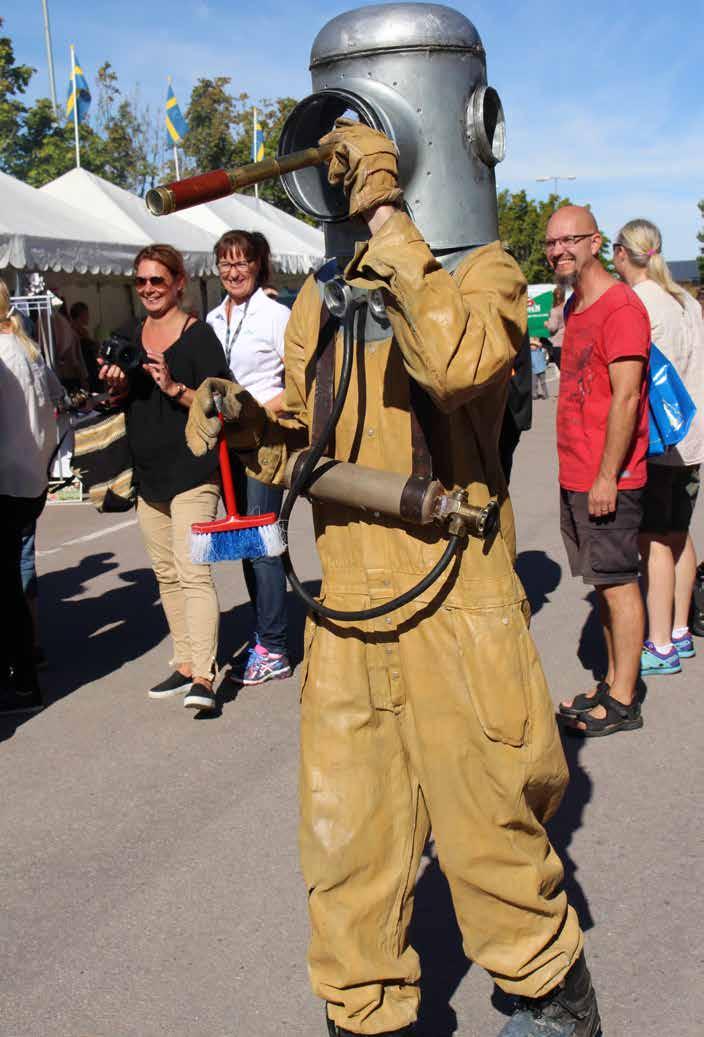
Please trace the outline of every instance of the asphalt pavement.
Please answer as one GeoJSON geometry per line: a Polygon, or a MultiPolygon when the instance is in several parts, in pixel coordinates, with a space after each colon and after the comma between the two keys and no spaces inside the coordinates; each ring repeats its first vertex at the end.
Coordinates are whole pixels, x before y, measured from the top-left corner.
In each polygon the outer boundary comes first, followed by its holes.
{"type": "MultiPolygon", "coordinates": [[[[169,672],[170,648],[155,583],[133,514],[101,517],[88,504],[48,506],[39,528],[41,623],[50,669],[42,676],[50,706],[32,718],[0,721],[0,1037],[323,1037],[322,1008],[309,991],[305,959],[308,928],[305,890],[296,856],[298,678],[224,694],[222,714],[204,719],[184,709],[180,698],[153,702],[145,691],[169,672]]],[[[587,952],[599,998],[606,1037],[700,1037],[704,1028],[701,778],[704,723],[699,709],[704,663],[704,639],[680,676],[649,680],[642,731],[589,741],[566,740],[572,783],[550,832],[566,866],[566,885],[586,932],[587,952]]],[[[534,425],[518,447],[512,485],[519,537],[519,568],[534,609],[533,629],[555,702],[586,687],[603,660],[590,590],[569,575],[559,534],[554,437],[554,400],[536,403],[534,425]]],[[[505,1021],[505,1003],[484,971],[465,960],[445,881],[436,860],[430,859],[418,881],[413,932],[424,970],[422,1037],[494,1037],[505,1021]]],[[[245,645],[253,621],[239,564],[218,567],[224,657],[245,645]]],[[[314,591],[319,577],[308,507],[301,503],[295,513],[290,538],[296,567],[314,591]]],[[[292,638],[299,659],[303,611],[289,594],[292,638]]],[[[701,556],[703,503],[692,530],[701,556]]]]}

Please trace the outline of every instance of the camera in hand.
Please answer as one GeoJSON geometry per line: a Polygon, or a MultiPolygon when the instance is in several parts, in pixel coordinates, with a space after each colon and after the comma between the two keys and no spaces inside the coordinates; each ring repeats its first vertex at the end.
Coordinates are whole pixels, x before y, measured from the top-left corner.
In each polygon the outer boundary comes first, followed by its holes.
{"type": "Polygon", "coordinates": [[[114,332],[109,338],[101,343],[99,355],[104,362],[118,367],[127,374],[137,369],[148,360],[147,355],[142,346],[131,338],[114,332]]]}

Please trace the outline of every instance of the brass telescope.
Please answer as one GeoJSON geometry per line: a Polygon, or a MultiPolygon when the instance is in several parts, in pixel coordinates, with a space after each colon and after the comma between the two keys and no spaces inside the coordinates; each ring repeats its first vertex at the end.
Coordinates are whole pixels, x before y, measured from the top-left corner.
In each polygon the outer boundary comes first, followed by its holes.
{"type": "Polygon", "coordinates": [[[298,151],[276,158],[267,158],[261,161],[247,164],[230,172],[220,169],[150,189],[145,199],[148,210],[155,216],[167,215],[199,204],[216,200],[227,196],[242,188],[271,179],[275,179],[287,173],[312,166],[321,165],[328,161],[333,151],[333,145],[327,144],[298,151]]]}

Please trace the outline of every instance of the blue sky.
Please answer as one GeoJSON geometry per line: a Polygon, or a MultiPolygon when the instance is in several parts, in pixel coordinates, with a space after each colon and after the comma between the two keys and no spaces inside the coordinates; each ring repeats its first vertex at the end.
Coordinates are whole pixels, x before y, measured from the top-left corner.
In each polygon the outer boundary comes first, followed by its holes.
{"type": "MultiPolygon", "coordinates": [[[[602,228],[612,237],[622,223],[637,216],[652,219],[662,228],[667,258],[686,259],[697,255],[696,231],[702,227],[696,202],[704,196],[704,60],[702,56],[701,2],[641,0],[641,4],[620,6],[601,0],[582,6],[544,2],[522,3],[476,1],[453,3],[476,24],[486,48],[490,83],[498,89],[507,115],[507,158],[497,169],[498,185],[545,198],[553,185],[536,183],[536,176],[574,174],[578,180],[560,186],[576,203],[590,202],[602,228]]],[[[169,5],[125,0],[49,0],[58,94],[64,96],[68,75],[68,45],[73,41],[90,84],[100,63],[109,58],[127,92],[138,84],[142,98],[157,106],[163,103],[167,75],[172,75],[176,93],[184,108],[194,81],[201,76],[230,75],[234,92],[246,91],[254,98],[304,95],[309,92],[308,58],[313,37],[327,20],[355,4],[313,0],[301,5],[263,0],[251,5],[209,0],[172,0],[169,5]]],[[[30,96],[49,95],[40,0],[4,0],[2,13],[19,61],[37,66],[30,96]]]]}

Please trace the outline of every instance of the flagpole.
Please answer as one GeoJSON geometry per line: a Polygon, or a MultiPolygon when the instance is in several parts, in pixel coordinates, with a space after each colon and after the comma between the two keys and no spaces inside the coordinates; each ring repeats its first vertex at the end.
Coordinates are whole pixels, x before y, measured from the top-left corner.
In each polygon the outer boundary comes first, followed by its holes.
{"type": "MultiPolygon", "coordinates": [[[[257,161],[257,108],[253,106],[253,138],[252,157],[252,161],[257,161]]],[[[255,198],[259,199],[258,190],[258,184],[255,182],[254,188],[255,198]]]]}
{"type": "Polygon", "coordinates": [[[78,97],[76,85],[76,77],[75,72],[76,68],[75,53],[75,48],[73,44],[70,45],[71,75],[73,89],[73,106],[74,128],[75,143],[76,163],[76,168],[81,168],[80,155],[79,129],[78,116],[78,97]]]}
{"type": "Polygon", "coordinates": [[[53,60],[53,52],[47,0],[42,0],[44,27],[45,43],[47,54],[48,73],[52,106],[55,121],[58,121],[58,111],[53,60]]]}
{"type": "Polygon", "coordinates": [[[176,179],[180,181],[180,175],[178,155],[178,146],[174,143],[173,150],[175,166],[175,171],[176,179]]]}

